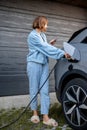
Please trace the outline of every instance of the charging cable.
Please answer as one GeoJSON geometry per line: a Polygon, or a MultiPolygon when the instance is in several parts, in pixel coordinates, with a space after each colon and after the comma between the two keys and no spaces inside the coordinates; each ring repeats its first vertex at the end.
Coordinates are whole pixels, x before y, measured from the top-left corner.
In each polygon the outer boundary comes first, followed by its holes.
{"type": "Polygon", "coordinates": [[[45,83],[46,83],[53,71],[54,69],[55,71],[55,68],[57,64],[57,62],[51,70],[48,76],[42,85],[39,89],[35,96],[33,98],[26,107],[20,115],[15,119],[9,123],[4,125],[0,127],[0,129],[5,128],[10,126],[19,120],[26,111],[27,109],[35,98],[36,98],[40,91],[43,87],[45,83]]]}

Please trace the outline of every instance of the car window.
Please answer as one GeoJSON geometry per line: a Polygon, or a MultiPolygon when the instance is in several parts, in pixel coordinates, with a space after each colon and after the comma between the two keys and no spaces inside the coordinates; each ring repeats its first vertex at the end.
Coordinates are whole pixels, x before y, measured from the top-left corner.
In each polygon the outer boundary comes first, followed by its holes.
{"type": "Polygon", "coordinates": [[[83,28],[75,32],[74,33],[68,41],[68,43],[87,43],[87,27],[83,28]]]}
{"type": "Polygon", "coordinates": [[[82,41],[81,43],[87,44],[87,37],[85,37],[82,41]]]}

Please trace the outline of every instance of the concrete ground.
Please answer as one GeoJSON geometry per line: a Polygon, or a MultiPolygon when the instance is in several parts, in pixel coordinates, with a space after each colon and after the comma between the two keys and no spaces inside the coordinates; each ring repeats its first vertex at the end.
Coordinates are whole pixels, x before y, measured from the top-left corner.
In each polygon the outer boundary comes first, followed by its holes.
{"type": "MultiPolygon", "coordinates": [[[[0,109],[6,109],[15,108],[26,107],[28,104],[30,100],[29,97],[29,95],[21,95],[19,96],[12,96],[0,97],[0,109]]],[[[58,103],[58,100],[57,100],[55,92],[51,92],[53,93],[50,93],[50,96],[51,104],[58,103]]],[[[38,94],[38,104],[40,104],[40,97],[38,94]]]]}

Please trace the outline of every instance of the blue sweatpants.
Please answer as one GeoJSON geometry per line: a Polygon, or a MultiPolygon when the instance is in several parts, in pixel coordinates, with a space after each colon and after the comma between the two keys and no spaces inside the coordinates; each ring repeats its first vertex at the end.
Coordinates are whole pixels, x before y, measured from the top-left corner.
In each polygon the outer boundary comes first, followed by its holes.
{"type": "MultiPolygon", "coordinates": [[[[30,97],[31,101],[32,99],[36,94],[37,93],[39,88],[41,87],[48,76],[49,70],[49,68],[48,63],[44,64],[42,64],[34,62],[28,62],[27,65],[27,72],[29,80],[29,87],[30,97]]],[[[40,95],[41,107],[41,114],[48,114],[50,102],[49,95],[49,81],[48,79],[40,91],[40,95]]],[[[37,102],[37,97],[36,97],[31,104],[31,109],[33,110],[37,110],[38,103],[37,102]]]]}

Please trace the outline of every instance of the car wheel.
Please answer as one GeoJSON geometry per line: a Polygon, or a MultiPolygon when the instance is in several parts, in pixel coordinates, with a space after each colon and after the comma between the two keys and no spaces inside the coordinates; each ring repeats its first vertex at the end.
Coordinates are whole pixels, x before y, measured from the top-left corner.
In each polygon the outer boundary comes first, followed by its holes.
{"type": "Polygon", "coordinates": [[[62,96],[62,105],[65,117],[69,125],[75,130],[86,130],[87,128],[87,81],[83,79],[77,78],[76,78],[72,80],[67,83],[63,91],[62,96]]]}

